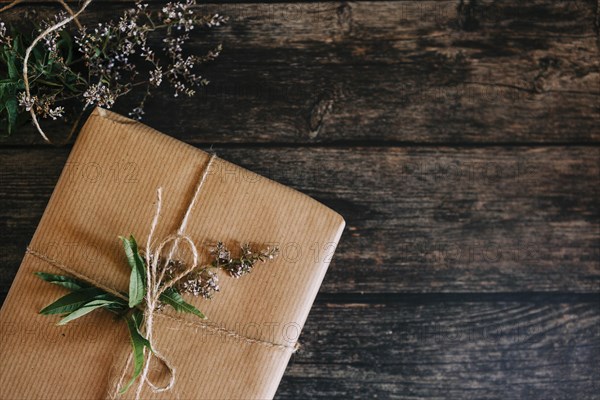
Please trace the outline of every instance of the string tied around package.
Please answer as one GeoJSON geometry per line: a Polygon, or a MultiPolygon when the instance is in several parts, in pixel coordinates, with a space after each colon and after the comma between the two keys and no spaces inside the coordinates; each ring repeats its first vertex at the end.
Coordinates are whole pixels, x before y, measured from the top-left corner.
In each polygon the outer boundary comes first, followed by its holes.
{"type": "MultiPolygon", "coordinates": [[[[145,297],[146,305],[144,312],[144,322],[146,338],[150,344],[153,339],[153,333],[154,313],[159,303],[159,299],[161,295],[198,266],[198,250],[194,242],[185,232],[190,216],[206,180],[211,166],[216,156],[212,153],[197,185],[192,198],[186,210],[176,234],[169,235],[157,245],[153,244],[155,231],[158,224],[162,206],[162,188],[157,189],[157,199],[156,208],[147,240],[145,253],[146,265],[147,293],[145,297]],[[181,242],[186,244],[192,253],[192,262],[190,266],[166,282],[164,280],[166,268],[158,268],[162,261],[166,267],[172,260],[181,242]],[[171,247],[166,258],[161,258],[164,248],[172,243],[171,247]]],[[[175,369],[158,351],[154,350],[147,356],[139,381],[135,396],[136,400],[140,399],[141,393],[146,381],[154,392],[162,392],[172,389],[175,383],[175,369]],[[168,384],[162,387],[155,386],[148,378],[150,363],[153,356],[162,361],[169,371],[170,377],[168,384]]],[[[127,364],[115,389],[119,391],[126,373],[127,364]]]]}
{"type": "MultiPolygon", "coordinates": [[[[183,324],[191,324],[186,321],[173,316],[157,314],[159,307],[161,295],[198,266],[200,257],[196,244],[185,232],[191,216],[214,162],[217,157],[213,153],[209,158],[196,185],[194,192],[176,232],[158,241],[155,238],[163,204],[163,189],[158,187],[155,212],[152,219],[144,253],[147,291],[144,297],[143,324],[141,328],[151,346],[152,351],[148,351],[148,357],[144,358],[144,364],[135,393],[135,399],[140,400],[145,386],[155,393],[165,392],[174,388],[176,380],[176,369],[165,355],[158,351],[153,344],[154,324],[156,315],[175,320],[183,324]],[[192,262],[188,267],[175,275],[165,280],[165,266],[171,262],[177,260],[178,250],[184,244],[191,252],[192,262]],[[165,368],[169,377],[168,382],[161,387],[150,380],[149,374],[152,358],[156,358],[165,368]],[[161,256],[167,254],[166,258],[161,256]]],[[[255,344],[287,351],[296,352],[300,345],[286,345],[248,337],[227,329],[193,322],[194,327],[208,330],[219,334],[223,334],[250,344],[255,344]]],[[[31,249],[27,249],[27,253],[47,262],[52,265],[117,297],[127,301],[126,296],[116,290],[101,283],[41,253],[31,249]]],[[[132,358],[131,352],[122,368],[117,370],[118,376],[109,388],[108,399],[118,399],[123,393],[124,383],[132,358]]],[[[148,350],[144,347],[144,355],[148,350]]]]}

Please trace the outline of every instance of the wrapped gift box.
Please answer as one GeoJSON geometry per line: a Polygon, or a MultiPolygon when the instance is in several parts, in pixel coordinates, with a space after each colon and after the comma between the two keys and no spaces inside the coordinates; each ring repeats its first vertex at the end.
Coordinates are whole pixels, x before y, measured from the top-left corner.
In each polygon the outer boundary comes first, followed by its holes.
{"type": "MultiPolygon", "coordinates": [[[[209,154],[126,118],[102,109],[96,109],[84,126],[75,144],[0,312],[1,332],[0,357],[0,399],[96,399],[108,397],[122,371],[132,370],[126,359],[131,350],[127,328],[110,313],[99,310],[64,326],[56,326],[57,319],[39,314],[39,310],[67,292],[36,277],[34,272],[65,273],[58,266],[63,265],[94,281],[127,293],[130,272],[118,236],[133,234],[144,244],[155,212],[157,187],[163,187],[163,207],[155,236],[160,238],[176,232],[209,158],[209,154]]],[[[185,233],[197,243],[202,257],[208,257],[207,244],[221,240],[233,251],[242,242],[277,245],[282,253],[275,260],[256,266],[251,274],[239,279],[220,276],[221,291],[211,300],[190,296],[184,297],[207,315],[207,322],[191,314],[178,314],[168,306],[155,315],[153,344],[176,368],[176,384],[170,392],[157,394],[145,387],[141,398],[218,399],[267,399],[273,397],[295,346],[343,229],[344,222],[340,215],[305,195],[218,158],[213,163],[192,211],[185,233]]],[[[166,374],[153,362],[152,379],[160,382],[166,374]]],[[[132,399],[134,390],[120,397],[132,399]]]]}

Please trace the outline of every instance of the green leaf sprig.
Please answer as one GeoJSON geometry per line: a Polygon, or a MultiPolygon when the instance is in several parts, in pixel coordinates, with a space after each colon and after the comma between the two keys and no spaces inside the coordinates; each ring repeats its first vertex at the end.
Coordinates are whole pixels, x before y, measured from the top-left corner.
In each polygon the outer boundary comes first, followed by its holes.
{"type": "Polygon", "coordinates": [[[52,19],[27,21],[27,26],[17,21],[11,25],[0,20],[0,135],[10,135],[22,124],[30,119],[32,112],[39,119],[62,119],[69,122],[78,120],[78,115],[95,106],[111,108],[119,98],[137,89],[143,100],[128,114],[137,119],[143,118],[145,102],[160,87],[169,86],[175,98],[181,95],[194,96],[197,90],[209,84],[199,69],[205,64],[216,59],[223,47],[219,44],[199,54],[189,54],[188,43],[192,38],[191,31],[207,34],[209,30],[224,25],[228,19],[220,14],[201,15],[193,0],[167,2],[164,6],[150,8],[148,2],[137,1],[135,6],[108,20],[77,28],[72,25],[66,25],[45,35],[32,49],[30,57],[26,59],[26,51],[42,31],[65,20],[67,14],[61,11],[52,19]],[[27,61],[29,91],[24,90],[23,67],[27,61]],[[37,26],[32,32],[29,28],[32,24],[37,26]]]}
{"type": "MultiPolygon", "coordinates": [[[[39,314],[50,315],[60,314],[62,318],[56,325],[64,325],[97,309],[105,309],[125,321],[130,335],[134,364],[132,379],[121,389],[120,394],[125,393],[142,373],[145,360],[145,348],[153,352],[151,344],[143,332],[144,318],[143,306],[147,290],[146,267],[144,259],[140,254],[136,239],[131,234],[129,238],[121,237],[127,261],[131,269],[128,294],[121,293],[121,297],[78,279],[67,276],[40,272],[35,273],[39,278],[70,290],[67,294],[41,310],[39,314]]],[[[194,306],[184,300],[182,293],[189,293],[202,296],[208,299],[212,297],[212,292],[219,291],[217,275],[210,270],[217,269],[225,270],[231,277],[238,277],[249,272],[257,261],[264,262],[275,257],[278,252],[277,248],[268,249],[254,253],[248,245],[242,245],[242,255],[238,258],[232,258],[223,243],[219,242],[211,252],[215,259],[210,263],[192,272],[182,280],[181,284],[167,288],[159,297],[160,303],[173,307],[177,312],[193,314],[205,320],[205,315],[194,306]]],[[[167,276],[182,266],[182,262],[173,261],[165,266],[167,276]]]]}

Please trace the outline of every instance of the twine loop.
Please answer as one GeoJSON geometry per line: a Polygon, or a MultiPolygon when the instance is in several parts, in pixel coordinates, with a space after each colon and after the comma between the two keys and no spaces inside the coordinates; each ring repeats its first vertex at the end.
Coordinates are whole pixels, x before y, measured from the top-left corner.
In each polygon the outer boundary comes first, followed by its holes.
{"type": "MultiPolygon", "coordinates": [[[[163,205],[162,196],[163,189],[158,187],[157,194],[156,208],[143,254],[145,260],[147,293],[145,297],[144,322],[142,329],[145,333],[148,341],[152,343],[155,317],[171,320],[181,326],[196,329],[200,329],[241,341],[248,344],[295,353],[299,347],[298,342],[291,345],[245,336],[234,330],[193,321],[189,321],[176,316],[160,313],[156,313],[160,296],[198,266],[200,256],[197,247],[192,238],[184,234],[191,215],[214,162],[217,157],[213,153],[207,162],[176,233],[168,235],[155,245],[154,237],[163,205]],[[166,268],[160,267],[174,261],[180,244],[188,247],[191,252],[193,260],[190,266],[180,273],[164,281],[166,268]],[[168,254],[166,258],[160,257],[168,248],[168,254]]],[[[149,353],[141,374],[135,396],[136,400],[140,400],[143,389],[146,384],[152,392],[159,393],[173,389],[176,381],[176,370],[169,360],[152,345],[153,352],[149,353]],[[159,386],[149,379],[150,362],[154,357],[164,365],[169,374],[169,381],[165,386],[159,386]]],[[[26,253],[43,261],[81,280],[89,283],[123,300],[128,301],[127,297],[115,289],[104,284],[49,256],[44,253],[28,247],[26,253]]],[[[123,367],[119,371],[118,376],[108,393],[108,397],[112,399],[118,398],[132,358],[131,352],[123,367]]],[[[144,346],[144,355],[148,351],[144,346]]]]}
{"type": "MultiPolygon", "coordinates": [[[[194,195],[186,210],[182,221],[176,234],[167,235],[158,245],[154,245],[154,236],[159,220],[162,207],[162,187],[157,190],[156,208],[147,240],[145,255],[146,279],[147,292],[145,298],[145,303],[143,327],[148,341],[153,349],[146,358],[134,399],[139,400],[145,383],[147,383],[151,390],[156,393],[167,391],[174,387],[176,378],[176,370],[162,354],[156,350],[153,341],[154,314],[159,304],[159,299],[162,294],[195,269],[198,265],[199,256],[197,247],[192,239],[184,233],[186,227],[197,198],[205,182],[212,164],[216,156],[212,154],[197,185],[194,195]],[[167,281],[164,281],[166,267],[171,262],[181,244],[186,245],[192,253],[193,260],[190,266],[183,271],[167,281]],[[164,386],[160,387],[151,382],[148,376],[152,357],[159,359],[165,366],[170,374],[169,382],[164,386]],[[167,258],[160,257],[168,245],[171,245],[167,258]]],[[[118,393],[120,389],[129,363],[129,359],[115,388],[118,393]]]]}

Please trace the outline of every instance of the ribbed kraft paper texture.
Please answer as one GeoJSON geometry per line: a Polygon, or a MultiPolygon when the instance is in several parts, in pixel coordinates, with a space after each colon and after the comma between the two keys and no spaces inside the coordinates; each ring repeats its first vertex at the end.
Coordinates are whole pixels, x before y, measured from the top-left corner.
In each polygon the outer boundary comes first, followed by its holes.
{"type": "MultiPolygon", "coordinates": [[[[186,299],[205,313],[208,322],[189,314],[178,314],[168,307],[156,315],[153,344],[172,364],[176,371],[176,386],[172,392],[155,394],[145,387],[142,398],[217,399],[270,399],[274,395],[323,278],[344,226],[341,216],[307,196],[221,159],[216,158],[197,200],[185,232],[197,244],[203,260],[209,260],[208,246],[221,240],[237,255],[240,243],[249,242],[257,246],[278,245],[282,253],[274,261],[257,263],[251,274],[238,279],[220,273],[221,290],[211,301],[186,295],[186,299]]],[[[118,236],[133,234],[141,247],[145,246],[156,204],[156,189],[163,187],[163,206],[155,237],[160,239],[176,232],[209,159],[209,154],[160,133],[144,125],[102,109],[96,109],[82,128],[29,248],[98,282],[123,292],[127,291],[130,271],[118,236]]],[[[59,316],[41,316],[38,311],[68,291],[36,278],[35,271],[66,274],[50,263],[27,253],[0,312],[1,344],[0,399],[104,399],[124,369],[130,374],[132,367],[124,364],[131,350],[126,325],[102,309],[62,327],[55,326],[59,316]]],[[[154,364],[151,376],[160,381],[161,369],[154,364]]],[[[133,398],[133,388],[123,398],[133,398]]]]}

